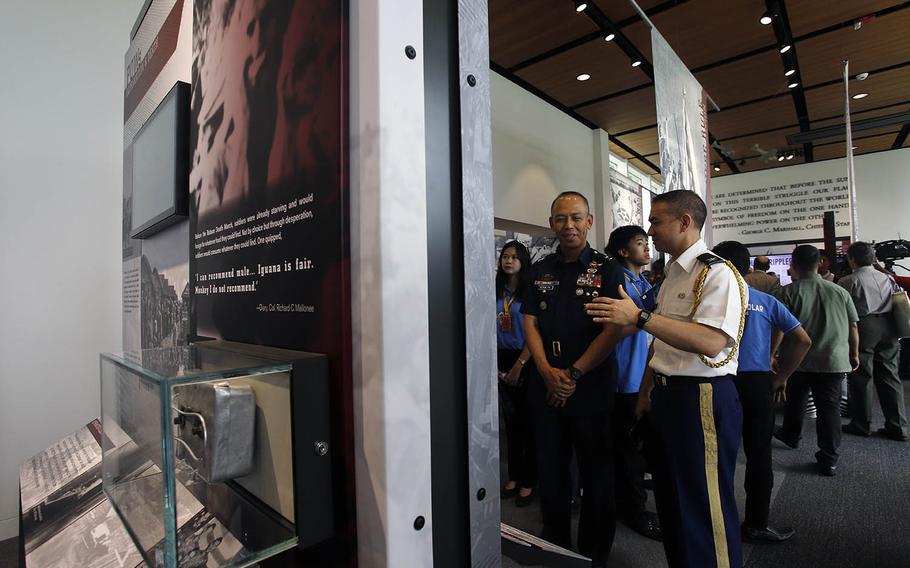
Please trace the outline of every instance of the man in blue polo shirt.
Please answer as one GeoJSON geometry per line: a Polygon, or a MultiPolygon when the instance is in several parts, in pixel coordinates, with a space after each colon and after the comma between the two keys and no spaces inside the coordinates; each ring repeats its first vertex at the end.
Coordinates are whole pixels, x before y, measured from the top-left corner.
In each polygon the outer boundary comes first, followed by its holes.
{"type": "MultiPolygon", "coordinates": [[[[614,348],[617,366],[614,417],[614,450],[615,484],[617,512],[623,516],[629,526],[641,534],[653,539],[661,540],[660,527],[657,515],[646,510],[647,495],[643,486],[645,467],[645,456],[629,432],[637,423],[635,412],[641,380],[647,363],[648,347],[648,333],[638,329],[634,334],[624,337],[614,348]]],[[[652,286],[641,274],[641,269],[651,261],[647,235],[642,227],[629,225],[615,229],[611,234],[606,249],[623,266],[625,291],[639,308],[651,311],[655,308],[656,291],[652,291],[652,286]]]]}
{"type": "MultiPolygon", "coordinates": [[[[773,487],[773,475],[771,457],[771,441],[774,425],[773,400],[785,400],[786,384],[791,374],[796,370],[811,346],[811,340],[797,319],[775,297],[750,287],[745,326],[739,350],[739,364],[735,382],[743,410],[743,446],[747,461],[744,487],[747,495],[745,517],[742,527],[742,540],[756,544],[779,543],[788,539],[795,533],[791,528],[774,529],[768,525],[771,492],[773,487]],[[776,372],[772,370],[772,360],[780,345],[781,359],[775,364],[776,372]]],[[[743,277],[749,271],[749,250],[739,242],[727,241],[715,246],[712,252],[730,261],[743,277]]]]}

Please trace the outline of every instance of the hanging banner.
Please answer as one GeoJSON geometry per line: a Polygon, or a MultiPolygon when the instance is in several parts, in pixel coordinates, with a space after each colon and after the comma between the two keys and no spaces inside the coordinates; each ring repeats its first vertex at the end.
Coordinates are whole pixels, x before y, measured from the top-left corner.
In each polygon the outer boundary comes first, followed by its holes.
{"type": "Polygon", "coordinates": [[[610,183],[612,198],[612,226],[614,230],[619,227],[629,225],[643,226],[644,217],[643,212],[643,196],[650,198],[650,194],[640,185],[628,177],[616,171],[610,169],[610,183]]]}
{"type": "Polygon", "coordinates": [[[709,211],[704,233],[706,242],[710,242],[710,214],[711,206],[709,153],[710,149],[707,119],[707,94],[699,83],[656,29],[652,27],[651,32],[656,105],[661,171],[664,192],[683,189],[694,191],[705,201],[709,211]]]}
{"type": "Polygon", "coordinates": [[[846,136],[847,178],[847,182],[850,198],[850,205],[852,226],[851,231],[851,240],[854,242],[858,240],[858,216],[856,194],[854,159],[852,136],[852,130],[850,114],[849,73],[849,61],[844,59],[844,117],[846,128],[846,136]]]}

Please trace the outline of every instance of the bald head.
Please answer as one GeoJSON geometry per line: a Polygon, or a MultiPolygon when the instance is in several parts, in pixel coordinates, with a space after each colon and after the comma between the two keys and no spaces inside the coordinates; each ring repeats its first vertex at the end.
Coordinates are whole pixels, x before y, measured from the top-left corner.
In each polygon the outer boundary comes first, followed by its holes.
{"type": "Polygon", "coordinates": [[[766,256],[762,255],[755,258],[753,264],[753,268],[758,271],[766,271],[770,269],[770,259],[766,256]]]}

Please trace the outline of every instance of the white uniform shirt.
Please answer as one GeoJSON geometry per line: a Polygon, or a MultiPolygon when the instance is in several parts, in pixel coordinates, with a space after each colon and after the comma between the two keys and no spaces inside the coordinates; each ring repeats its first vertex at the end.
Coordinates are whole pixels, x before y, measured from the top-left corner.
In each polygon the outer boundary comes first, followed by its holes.
{"type": "MultiPolygon", "coordinates": [[[[700,239],[667,265],[665,269],[666,278],[661,285],[657,300],[658,306],[654,313],[673,319],[698,323],[718,329],[729,338],[726,346],[711,362],[718,362],[726,358],[735,344],[742,315],[742,302],[736,273],[724,264],[714,264],[709,271],[704,286],[699,306],[693,317],[689,318],[694,302],[694,285],[705,265],[696,257],[709,251],[704,242],[700,239]]],[[[698,355],[679,350],[656,338],[653,343],[654,353],[649,366],[656,372],[668,376],[682,376],[713,377],[737,373],[738,352],[728,364],[716,369],[706,366],[698,355]]],[[[744,285],[743,289],[748,303],[748,288],[744,285]]]]}

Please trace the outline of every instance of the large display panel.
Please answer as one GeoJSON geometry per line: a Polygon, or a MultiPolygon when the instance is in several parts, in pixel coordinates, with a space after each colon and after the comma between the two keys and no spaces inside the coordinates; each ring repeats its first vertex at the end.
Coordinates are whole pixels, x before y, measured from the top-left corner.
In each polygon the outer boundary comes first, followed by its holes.
{"type": "MultiPolygon", "coordinates": [[[[779,277],[781,286],[784,286],[792,282],[792,277],[790,273],[791,255],[789,254],[782,254],[778,255],[765,255],[769,259],[770,265],[769,274],[772,273],[779,277]]],[[[750,256],[750,266],[752,266],[756,257],[757,256],[750,256]]]]}

